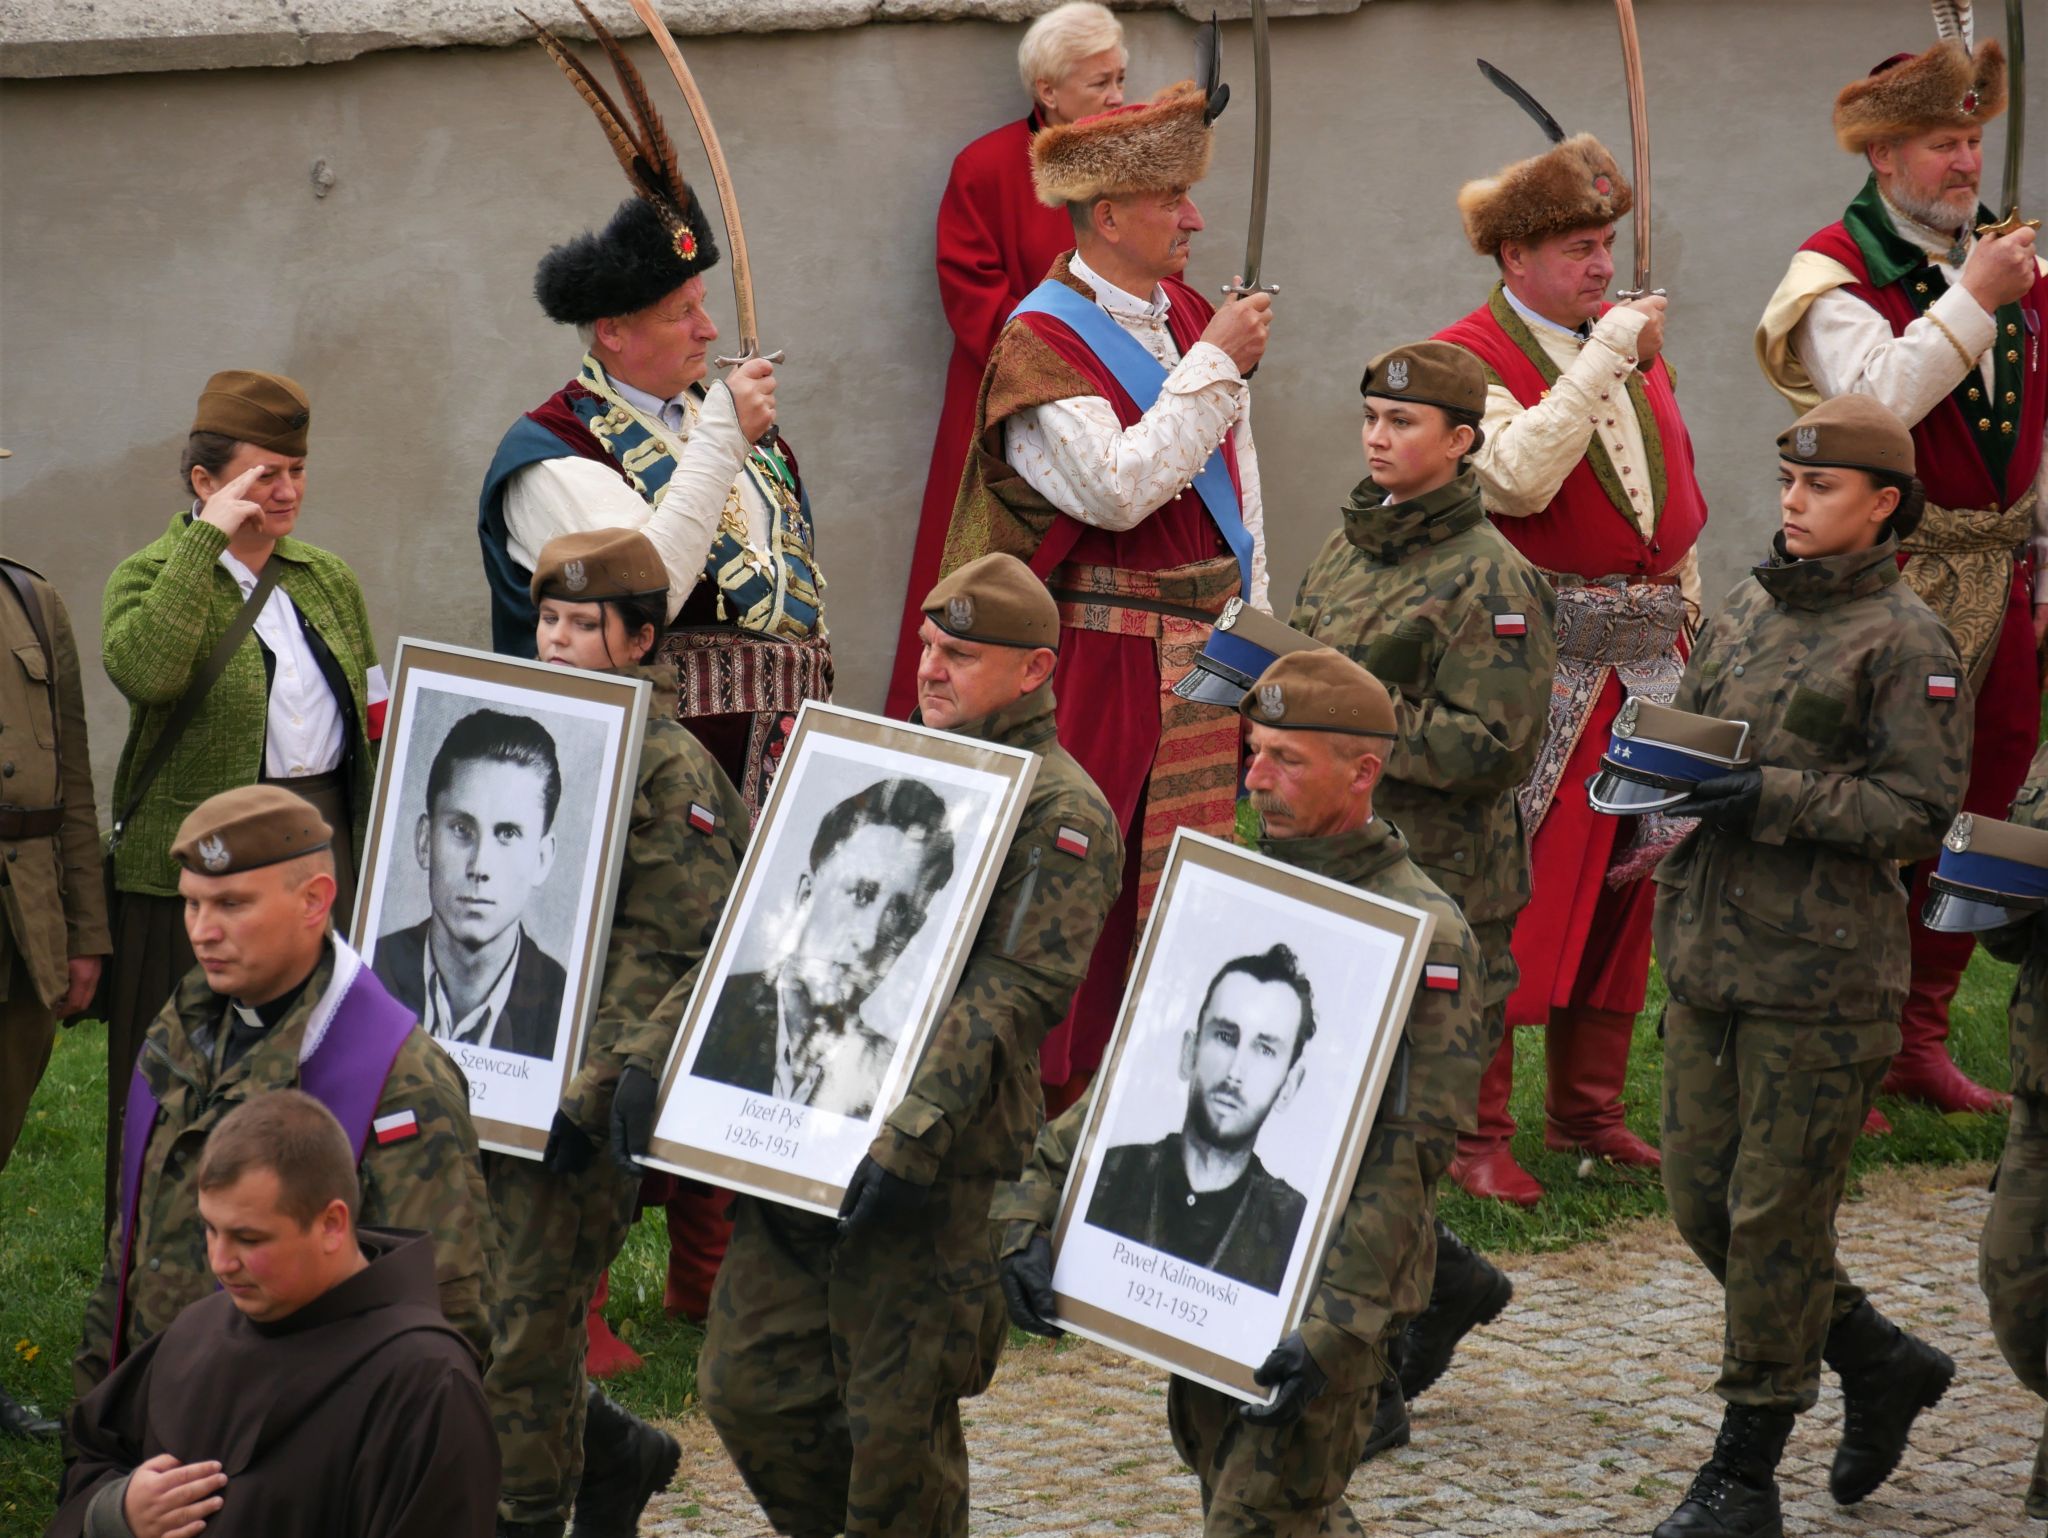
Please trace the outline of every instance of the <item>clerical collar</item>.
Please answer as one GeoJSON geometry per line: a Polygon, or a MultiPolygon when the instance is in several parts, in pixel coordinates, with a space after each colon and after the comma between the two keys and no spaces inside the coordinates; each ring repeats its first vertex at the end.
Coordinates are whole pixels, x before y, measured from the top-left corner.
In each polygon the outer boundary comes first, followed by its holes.
{"type": "Polygon", "coordinates": [[[267,1029],[275,1027],[298,1001],[311,975],[310,971],[299,983],[276,998],[258,1006],[250,1006],[238,999],[230,999],[231,1009],[243,1023],[254,1029],[267,1029]]]}
{"type": "Polygon", "coordinates": [[[1591,338],[1593,324],[1589,319],[1576,329],[1563,326],[1539,314],[1519,299],[1510,286],[1503,283],[1502,291],[1512,309],[1527,323],[1533,327],[1540,327],[1578,342],[1583,342],[1591,338]]]}
{"type": "Polygon", "coordinates": [[[1155,285],[1152,300],[1140,299],[1101,276],[1085,262],[1077,251],[1069,260],[1069,273],[1094,291],[1097,301],[1106,310],[1128,314],[1140,319],[1161,320],[1168,314],[1169,302],[1162,285],[1155,285]]]}
{"type": "Polygon", "coordinates": [[[1907,213],[1880,190],[1879,197],[1885,212],[1899,236],[1925,252],[1955,266],[1960,266],[1966,258],[1972,237],[1970,221],[1966,220],[1956,232],[1942,232],[1907,213]]]}

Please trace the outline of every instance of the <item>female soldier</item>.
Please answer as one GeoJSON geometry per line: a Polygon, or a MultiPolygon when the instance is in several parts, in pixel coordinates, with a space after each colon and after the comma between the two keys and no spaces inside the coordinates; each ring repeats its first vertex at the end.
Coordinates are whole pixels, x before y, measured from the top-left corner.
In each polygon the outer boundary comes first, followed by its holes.
{"type": "Polygon", "coordinates": [[[1896,552],[1924,507],[1908,429],[1869,396],[1831,398],[1779,436],[1782,527],[1770,552],[1700,635],[1674,702],[1680,710],[1751,723],[1749,765],[1701,783],[1675,811],[1700,825],[1658,869],[1654,939],[1671,998],[1664,1017],[1663,1179],[1679,1231],[1725,1289],[1725,1352],[1717,1390],[1727,1406],[1713,1455],[1655,1538],[1780,1534],[1776,1468],[1795,1415],[1814,1404],[1823,1359],[1841,1375],[1847,1413],[1829,1484],[1838,1503],[1861,1500],[1896,1467],[1913,1416],[1939,1399],[1954,1371],[1950,1358],[1885,1321],[1835,1258],[1835,1220],[1854,1142],[1900,1037],[1897,1023],[1907,987],[1906,900],[1898,866],[1934,855],[1963,795],[1971,722],[1955,648],[1940,621],[1900,579],[1896,552]]]}
{"type": "Polygon", "coordinates": [[[653,544],[637,530],[610,529],[560,536],[542,547],[530,587],[538,609],[537,656],[551,665],[648,676],[653,686],[599,1000],[584,1061],[558,1106],[542,1161],[486,1152],[485,1175],[499,1232],[498,1306],[494,1351],[485,1377],[504,1463],[500,1533],[559,1535],[574,1503],[579,1534],[632,1534],[647,1499],[667,1484],[680,1459],[677,1444],[590,1388],[586,1399],[584,1319],[593,1290],[624,1242],[639,1190],[637,1163],[652,1134],[658,1076],[744,850],[750,819],[740,795],[695,737],[673,719],[674,681],[667,668],[642,666],[659,642],[667,614],[666,573],[653,544]]]}

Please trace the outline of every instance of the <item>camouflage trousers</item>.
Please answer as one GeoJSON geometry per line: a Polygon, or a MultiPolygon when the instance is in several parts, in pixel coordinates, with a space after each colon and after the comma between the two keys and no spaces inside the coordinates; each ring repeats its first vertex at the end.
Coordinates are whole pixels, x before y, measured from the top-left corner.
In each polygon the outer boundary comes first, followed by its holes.
{"type": "Polygon", "coordinates": [[[1696,1010],[1673,1001],[1664,1014],[1663,1182],[1678,1231],[1724,1288],[1724,1355],[1716,1392],[1729,1404],[1798,1411],[1811,1407],[1817,1396],[1823,1343],[1830,1327],[1865,1299],[1837,1260],[1835,1218],[1846,1184],[1851,1152],[1898,1040],[1896,1025],[1826,1026],[1811,1020],[1696,1010]]]}
{"type": "Polygon", "coordinates": [[[939,1181],[915,1223],[841,1243],[835,1220],[743,1196],[736,1202],[734,1232],[713,1292],[698,1376],[705,1409],[732,1459],[777,1532],[808,1538],[960,1538],[968,1531],[968,1465],[957,1402],[981,1393],[993,1375],[1008,1328],[988,1219],[992,1181],[939,1181]]]}
{"type": "Polygon", "coordinates": [[[576,1174],[553,1174],[535,1159],[485,1152],[482,1162],[495,1225],[496,1300],[493,1312],[493,1349],[484,1379],[502,1461],[500,1517],[508,1522],[541,1523],[567,1519],[582,1476],[586,1392],[587,1310],[598,1279],[622,1248],[635,1212],[639,1179],[622,1172],[600,1148],[588,1168],[576,1174]]]}
{"type": "Polygon", "coordinates": [[[1242,1419],[1242,1401],[1178,1376],[1171,1378],[1168,1395],[1169,1424],[1177,1454],[1201,1481],[1204,1538],[1319,1538],[1319,1534],[1363,1538],[1365,1531],[1343,1497],[1370,1434],[1380,1373],[1372,1373],[1373,1386],[1351,1391],[1329,1389],[1310,1402],[1300,1420],[1286,1427],[1261,1427],[1242,1419]]]}
{"type": "MultiPolygon", "coordinates": [[[[1981,1240],[1979,1278],[1989,1306],[1993,1331],[2002,1353],[2023,1385],[2048,1399],[2048,1097],[2021,1093],[2014,1096],[2006,1144],[1997,1174],[1993,1204],[1981,1240]]],[[[2048,1419],[2026,1496],[2028,1513],[2048,1518],[2048,1419]]]]}

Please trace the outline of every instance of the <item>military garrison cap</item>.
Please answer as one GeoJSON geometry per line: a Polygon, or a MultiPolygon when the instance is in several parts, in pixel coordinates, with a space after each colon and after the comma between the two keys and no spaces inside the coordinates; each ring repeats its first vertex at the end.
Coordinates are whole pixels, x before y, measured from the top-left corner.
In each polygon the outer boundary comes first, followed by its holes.
{"type": "Polygon", "coordinates": [[[575,602],[595,602],[607,599],[645,597],[667,592],[669,585],[668,573],[651,541],[636,529],[612,528],[571,533],[551,539],[542,547],[530,584],[530,595],[537,605],[544,596],[575,602]]]}
{"type": "Polygon", "coordinates": [[[1363,667],[1333,649],[1321,645],[1284,654],[1267,667],[1240,701],[1239,712],[1248,722],[1282,730],[1311,730],[1393,738],[1397,736],[1394,704],[1385,686],[1363,667]]]}
{"type": "Polygon", "coordinates": [[[921,605],[922,612],[942,631],[960,640],[1022,648],[1058,649],[1059,619],[1057,604],[1042,581],[1019,558],[998,551],[965,564],[935,586],[921,605]]]}
{"type": "Polygon", "coordinates": [[[1412,401],[1478,417],[1483,416],[1487,402],[1486,370],[1475,354],[1451,343],[1428,340],[1391,349],[1370,360],[1361,381],[1361,395],[1412,401]]]}
{"type": "Polygon", "coordinates": [[[1958,816],[1945,838],[1937,869],[1929,878],[1929,896],[1921,918],[1928,929],[1944,932],[1972,932],[2001,928],[2048,908],[2048,831],[1965,813],[1958,816]]]}
{"type": "Polygon", "coordinates": [[[310,402],[302,387],[288,377],[253,370],[233,369],[214,373],[202,391],[190,432],[214,433],[294,457],[307,454],[310,402]]]}
{"type": "Polygon", "coordinates": [[[1193,667],[1172,688],[1177,696],[1194,702],[1235,709],[1263,672],[1279,657],[1297,651],[1320,648],[1323,644],[1235,597],[1223,609],[1193,667]]]}
{"type": "Polygon", "coordinates": [[[220,793],[204,801],[183,820],[169,852],[182,867],[199,875],[221,876],[279,863],[331,847],[332,829],[311,804],[277,784],[255,784],[220,793]]]}
{"type": "Polygon", "coordinates": [[[1915,452],[1909,429],[1893,412],[1867,394],[1851,393],[1832,397],[1805,414],[1776,438],[1782,459],[1798,465],[1851,467],[1889,475],[1913,476],[1916,472],[1915,452]]]}
{"type": "Polygon", "coordinates": [[[1749,723],[1698,715],[1633,697],[1625,700],[1611,729],[1610,742],[1597,771],[1586,784],[1592,809],[1612,815],[1630,815],[1670,809],[1685,799],[1696,785],[1742,766],[1747,760],[1749,723]]]}

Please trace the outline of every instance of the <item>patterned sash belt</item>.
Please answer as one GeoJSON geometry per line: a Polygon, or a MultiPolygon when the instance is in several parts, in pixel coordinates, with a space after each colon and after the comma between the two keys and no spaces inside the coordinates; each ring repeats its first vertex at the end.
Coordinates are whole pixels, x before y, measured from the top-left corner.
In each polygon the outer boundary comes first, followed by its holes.
{"type": "Polygon", "coordinates": [[[677,719],[737,714],[751,715],[743,777],[737,786],[752,815],[757,818],[780,760],[781,744],[788,733],[782,722],[807,700],[830,701],[834,674],[829,638],[821,634],[799,641],[776,641],[738,630],[712,628],[671,631],[663,641],[659,657],[676,668],[678,681],[677,719]]]}
{"type": "Polygon", "coordinates": [[[2008,509],[1950,509],[1928,502],[1920,525],[1902,547],[1908,558],[1902,572],[1905,581],[1949,627],[1973,686],[1981,683],[1988,669],[2008,604],[2016,549],[2031,535],[2038,492],[2031,488],[2008,509]]]}
{"type": "Polygon", "coordinates": [[[1675,584],[1587,585],[1559,587],[1556,620],[1558,662],[1549,706],[1546,736],[1534,770],[1518,792],[1524,822],[1533,836],[1551,806],[1566,767],[1581,738],[1610,671],[1619,677],[1625,693],[1667,705],[1674,697],[1684,667],[1678,644],[1686,612],[1681,591],[1675,584]]]}
{"type": "Polygon", "coordinates": [[[1142,830],[1124,830],[1141,849],[1138,916],[1141,927],[1153,901],[1175,828],[1183,826],[1227,840],[1234,830],[1241,727],[1235,713],[1188,702],[1171,693],[1174,685],[1190,671],[1224,605],[1241,590],[1236,559],[1225,557],[1158,571],[1131,571],[1099,565],[1063,564],[1054,570],[1048,584],[1059,604],[1061,625],[1071,629],[1152,639],[1160,690],[1160,738],[1147,777],[1142,830]]]}

